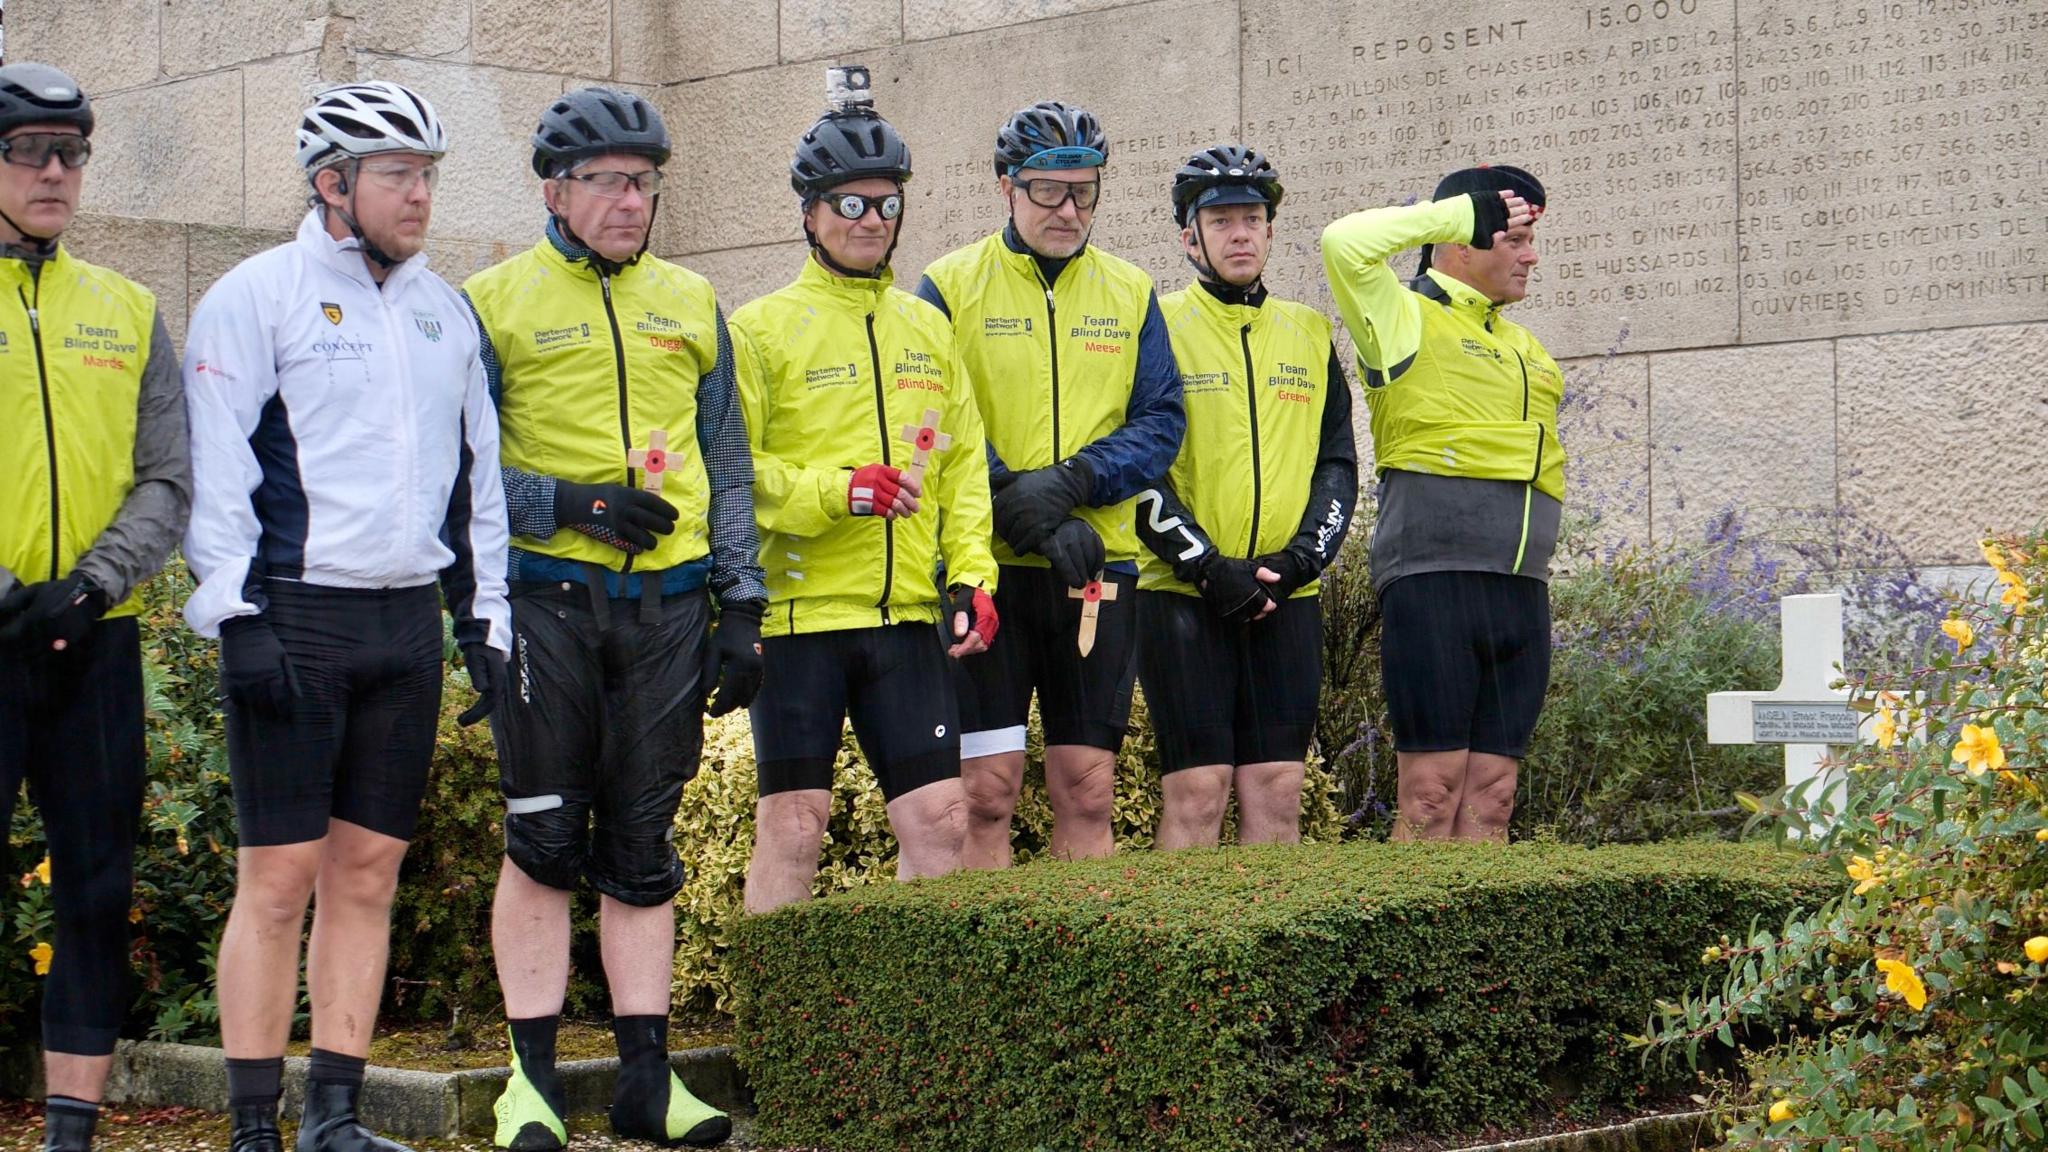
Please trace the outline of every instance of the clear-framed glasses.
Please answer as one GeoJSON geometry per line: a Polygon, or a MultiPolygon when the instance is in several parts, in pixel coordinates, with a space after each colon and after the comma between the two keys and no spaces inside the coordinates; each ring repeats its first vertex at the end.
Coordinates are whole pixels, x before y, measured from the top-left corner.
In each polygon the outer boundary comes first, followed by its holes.
{"type": "Polygon", "coordinates": [[[358,170],[363,178],[393,192],[403,194],[410,193],[417,184],[423,182],[430,193],[436,188],[440,172],[437,164],[414,165],[398,161],[370,162],[361,163],[358,170]]]}
{"type": "Polygon", "coordinates": [[[894,220],[900,215],[902,208],[902,197],[898,192],[875,197],[851,193],[839,193],[827,197],[835,212],[848,221],[857,221],[866,215],[872,207],[884,221],[894,220]]]}
{"type": "Polygon", "coordinates": [[[609,199],[623,198],[629,186],[637,189],[643,197],[651,199],[661,193],[662,173],[656,168],[637,173],[629,173],[612,170],[568,174],[567,178],[581,182],[595,195],[609,199]]]}
{"type": "Polygon", "coordinates": [[[1092,209],[1098,201],[1100,190],[1100,180],[1069,182],[1046,178],[1032,180],[1013,179],[1014,186],[1024,191],[1031,203],[1046,209],[1057,209],[1071,197],[1077,210],[1084,211],[1092,209]]]}
{"type": "Polygon", "coordinates": [[[38,169],[44,168],[52,155],[56,156],[65,169],[80,169],[87,163],[91,152],[90,141],[81,135],[53,133],[24,133],[0,141],[0,155],[9,164],[38,169]]]}

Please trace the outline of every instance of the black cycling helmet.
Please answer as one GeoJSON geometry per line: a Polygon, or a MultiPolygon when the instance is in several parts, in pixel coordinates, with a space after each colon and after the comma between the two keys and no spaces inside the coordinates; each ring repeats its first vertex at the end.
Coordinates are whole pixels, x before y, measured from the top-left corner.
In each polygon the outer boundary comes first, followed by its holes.
{"type": "Polygon", "coordinates": [[[1016,111],[999,131],[994,152],[994,165],[997,176],[1013,175],[1021,168],[1060,169],[1099,167],[1107,161],[1108,145],[1097,117],[1084,109],[1073,108],[1056,101],[1042,101],[1016,111]]]}
{"type": "Polygon", "coordinates": [[[1176,222],[1184,228],[1200,208],[1228,204],[1261,203],[1268,205],[1268,219],[1276,215],[1285,191],[1271,163],[1256,149],[1236,144],[1218,144],[1195,154],[1175,173],[1171,192],[1176,222]]]}
{"type": "Polygon", "coordinates": [[[833,187],[856,179],[879,177],[905,183],[913,176],[909,148],[895,128],[871,108],[858,107],[847,110],[826,112],[806,131],[798,142],[790,167],[792,187],[807,203],[833,187]]]}
{"type": "Polygon", "coordinates": [[[58,69],[41,63],[21,62],[0,67],[0,134],[27,124],[52,123],[77,125],[82,135],[90,137],[94,126],[94,116],[89,101],[75,81],[58,69]]]}
{"type": "Polygon", "coordinates": [[[646,100],[630,92],[602,87],[585,87],[564,94],[546,109],[532,138],[534,171],[544,179],[559,176],[583,161],[606,154],[629,154],[645,156],[659,167],[671,156],[671,140],[658,110],[646,100]]]}

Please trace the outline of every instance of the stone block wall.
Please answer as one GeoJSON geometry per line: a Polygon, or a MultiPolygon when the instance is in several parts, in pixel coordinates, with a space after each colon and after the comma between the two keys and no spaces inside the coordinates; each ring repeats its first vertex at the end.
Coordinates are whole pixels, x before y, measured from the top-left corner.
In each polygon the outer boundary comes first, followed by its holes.
{"type": "Polygon", "coordinates": [[[304,210],[290,134],[305,98],[335,81],[383,78],[415,86],[439,106],[454,141],[435,209],[433,259],[454,280],[534,241],[542,217],[524,140],[549,97],[588,82],[628,85],[659,102],[679,143],[654,248],[711,276],[728,308],[790,279],[805,251],[785,170],[791,145],[821,108],[825,63],[871,65],[880,108],[906,132],[918,162],[896,269],[907,284],[934,255],[1001,225],[988,148],[1007,111],[1047,95],[1088,105],[1105,121],[1113,146],[1095,238],[1175,287],[1186,280],[1165,194],[1171,172],[1193,148],[1237,137],[1270,151],[1289,188],[1269,277],[1279,291],[1330,308],[1316,250],[1320,226],[1346,210],[1426,196],[1442,171],[1479,161],[1516,162],[1542,175],[1553,194],[1531,296],[1516,312],[1564,360],[1584,398],[1565,423],[1577,490],[1607,493],[1607,522],[1625,538],[1688,532],[1728,507],[1755,516],[1853,505],[1924,564],[1970,564],[1983,526],[2032,526],[2048,514],[2048,453],[2014,438],[2048,418],[2048,199],[2048,0],[1949,5],[1711,0],[1595,0],[1512,12],[1477,0],[1145,0],[12,0],[7,55],[65,66],[96,96],[102,123],[76,246],[158,288],[175,330],[211,280],[241,257],[286,236],[304,210]]]}

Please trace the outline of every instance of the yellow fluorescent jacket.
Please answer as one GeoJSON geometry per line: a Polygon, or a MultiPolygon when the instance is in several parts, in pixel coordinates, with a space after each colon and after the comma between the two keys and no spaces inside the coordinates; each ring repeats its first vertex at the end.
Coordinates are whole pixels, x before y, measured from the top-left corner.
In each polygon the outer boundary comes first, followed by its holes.
{"type": "Polygon", "coordinates": [[[1475,214],[1469,195],[1441,201],[1363,211],[1333,221],[1323,233],[1324,262],[1341,314],[1356,344],[1369,412],[1376,469],[1523,482],[1561,502],[1564,496],[1564,451],[1555,431],[1564,383],[1560,369],[1531,333],[1502,315],[1501,309],[1472,288],[1432,267],[1414,289],[1402,283],[1385,261],[1395,253],[1426,243],[1470,243],[1475,214]]]}
{"type": "MultiPolygon", "coordinates": [[[[0,563],[25,584],[64,577],[113,521],[132,487],[138,400],[154,324],[156,300],[147,288],[75,257],[61,246],[34,277],[23,260],[0,260],[0,371],[0,480],[0,563]]],[[[107,616],[135,615],[140,604],[133,594],[107,616]]]]}
{"type": "MultiPolygon", "coordinates": [[[[1325,316],[1301,304],[1268,297],[1262,306],[1223,303],[1198,285],[1163,297],[1160,302],[1182,380],[1188,430],[1168,476],[1175,492],[1223,555],[1245,558],[1283,550],[1301,525],[1321,442],[1321,423],[1329,382],[1332,330],[1325,316]]],[[[1146,550],[1141,559],[1140,587],[1197,595],[1195,588],[1175,578],[1169,565],[1146,550]]],[[[1295,597],[1313,596],[1319,591],[1319,580],[1294,592],[1295,597]]]]}
{"type": "Polygon", "coordinates": [[[879,280],[839,277],[808,258],[794,283],[737,309],[728,322],[755,470],[755,508],[762,530],[761,560],[771,597],[763,635],[827,631],[941,618],[935,566],[943,558],[947,582],[994,589],[997,578],[983,429],[973,390],[954,353],[953,333],[939,309],[893,287],[889,273],[879,280]],[[938,430],[951,437],[949,447],[930,450],[919,511],[900,519],[850,515],[847,496],[853,469],[876,462],[907,470],[915,445],[903,433],[921,426],[927,409],[939,410],[938,430]]]}
{"type": "Polygon", "coordinates": [[[517,536],[517,546],[530,552],[622,570],[661,571],[708,555],[709,484],[696,434],[697,382],[716,367],[716,300],[708,280],[689,270],[646,254],[606,285],[589,265],[568,260],[545,238],[531,249],[474,275],[464,285],[500,361],[503,385],[498,408],[501,464],[578,483],[639,483],[639,474],[627,468],[627,450],[645,448],[652,430],[666,432],[667,467],[660,495],[680,513],[677,525],[651,552],[630,555],[577,532],[559,530],[548,540],[517,536]]]}
{"type": "MultiPolygon", "coordinates": [[[[1007,467],[1017,472],[1052,465],[1123,425],[1136,376],[1141,332],[1152,291],[1150,277],[1134,265],[1089,245],[1067,264],[1054,285],[1046,285],[1032,256],[1010,251],[999,233],[942,256],[924,270],[947,303],[962,365],[972,380],[990,443],[1007,467]]],[[[1075,509],[1101,535],[1109,561],[1136,559],[1141,551],[1133,525],[1134,499],[1107,506],[1075,509]]],[[[998,538],[993,550],[1000,563],[1045,567],[1049,562],[1035,554],[1019,558],[998,538]]]]}

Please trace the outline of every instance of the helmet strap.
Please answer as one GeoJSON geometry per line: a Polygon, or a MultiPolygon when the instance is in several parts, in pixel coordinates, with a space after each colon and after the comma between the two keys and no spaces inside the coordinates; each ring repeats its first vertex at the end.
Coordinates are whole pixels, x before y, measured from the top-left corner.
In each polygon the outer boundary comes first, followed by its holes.
{"type": "Polygon", "coordinates": [[[881,261],[871,270],[850,269],[836,261],[818,240],[808,220],[808,210],[821,198],[816,195],[808,195],[802,200],[803,227],[809,247],[819,262],[829,270],[842,277],[854,279],[880,279],[888,269],[895,250],[901,239],[902,229],[901,223],[907,214],[907,206],[896,217],[897,230],[881,261]]]}
{"type": "Polygon", "coordinates": [[[1227,280],[1215,271],[1212,259],[1206,249],[1206,240],[1200,224],[1199,215],[1191,217],[1191,225],[1201,257],[1187,255],[1184,246],[1183,253],[1200,278],[1223,288],[1233,303],[1243,303],[1259,292],[1262,284],[1262,273],[1247,284],[1237,285],[1227,280]]]}
{"type": "Polygon", "coordinates": [[[45,258],[54,255],[58,240],[57,236],[43,237],[33,234],[5,213],[0,211],[0,221],[3,221],[22,238],[22,247],[27,248],[39,257],[45,258]]]}
{"type": "Polygon", "coordinates": [[[344,224],[365,258],[386,273],[401,262],[391,256],[367,236],[358,223],[353,210],[356,192],[356,186],[347,169],[361,165],[359,159],[352,158],[339,164],[317,167],[308,177],[314,188],[312,199],[325,212],[333,212],[344,224]],[[331,167],[338,173],[337,192],[348,197],[348,206],[328,204],[317,188],[317,175],[331,167]]]}
{"type": "Polygon", "coordinates": [[[550,208],[550,217],[564,239],[586,254],[585,260],[595,272],[608,279],[618,276],[624,269],[635,265],[648,250],[653,232],[654,223],[659,211],[660,198],[657,194],[651,201],[647,226],[640,246],[632,256],[622,261],[613,260],[604,256],[577,235],[564,216],[550,208]]]}

